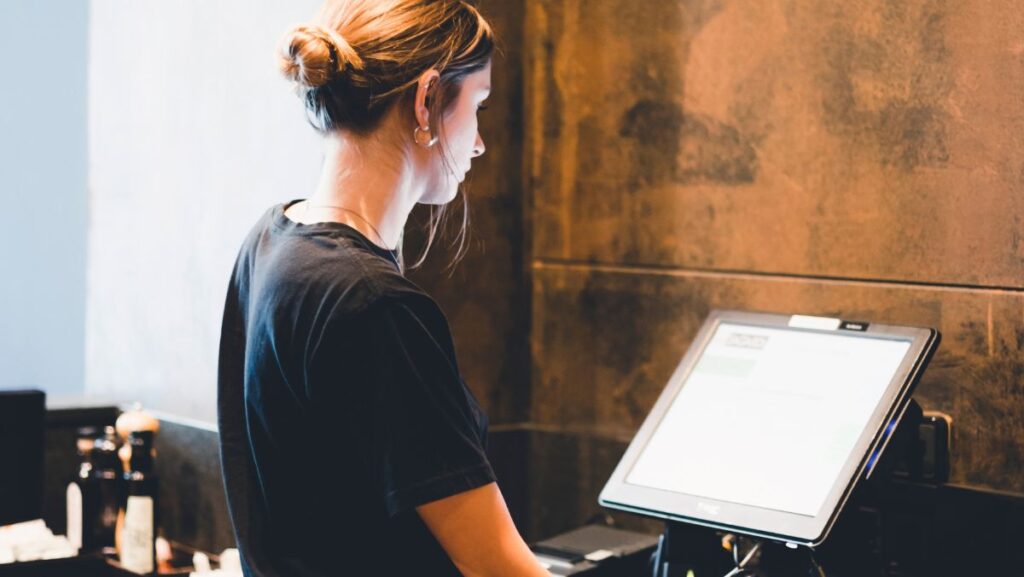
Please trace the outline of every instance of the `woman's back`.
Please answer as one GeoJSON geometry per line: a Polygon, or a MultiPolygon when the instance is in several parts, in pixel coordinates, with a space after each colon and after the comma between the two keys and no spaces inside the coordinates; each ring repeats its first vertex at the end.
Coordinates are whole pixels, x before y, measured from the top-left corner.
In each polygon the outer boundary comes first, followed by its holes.
{"type": "Polygon", "coordinates": [[[341,223],[298,224],[285,217],[283,204],[270,209],[251,231],[239,254],[229,290],[222,333],[219,384],[220,421],[224,478],[233,520],[244,562],[252,575],[391,574],[459,575],[457,570],[414,510],[419,505],[495,481],[484,452],[486,420],[459,375],[446,322],[435,303],[397,270],[393,254],[372,244],[358,232],[341,223]]]}

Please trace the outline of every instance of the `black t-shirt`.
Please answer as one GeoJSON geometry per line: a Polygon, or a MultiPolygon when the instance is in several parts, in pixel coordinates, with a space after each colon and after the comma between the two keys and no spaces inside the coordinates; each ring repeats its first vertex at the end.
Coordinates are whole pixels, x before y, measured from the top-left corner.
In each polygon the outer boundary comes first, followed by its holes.
{"type": "Polygon", "coordinates": [[[299,224],[284,216],[285,204],[268,209],[246,238],[238,256],[226,299],[219,356],[218,405],[222,467],[229,508],[246,575],[265,576],[362,575],[460,575],[416,512],[416,506],[488,484],[496,479],[485,454],[487,420],[460,375],[447,322],[434,300],[399,273],[394,254],[376,246],[351,227],[338,223],[299,224]]]}

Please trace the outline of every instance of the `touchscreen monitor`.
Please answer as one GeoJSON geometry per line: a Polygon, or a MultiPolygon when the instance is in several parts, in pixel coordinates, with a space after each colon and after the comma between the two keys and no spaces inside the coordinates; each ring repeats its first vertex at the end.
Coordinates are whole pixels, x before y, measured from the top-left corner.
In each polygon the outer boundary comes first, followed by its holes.
{"type": "Polygon", "coordinates": [[[667,518],[693,522],[809,545],[822,541],[854,484],[869,464],[869,454],[885,445],[887,426],[901,416],[913,386],[939,337],[935,330],[810,317],[719,311],[712,313],[599,497],[603,505],[667,518]]]}

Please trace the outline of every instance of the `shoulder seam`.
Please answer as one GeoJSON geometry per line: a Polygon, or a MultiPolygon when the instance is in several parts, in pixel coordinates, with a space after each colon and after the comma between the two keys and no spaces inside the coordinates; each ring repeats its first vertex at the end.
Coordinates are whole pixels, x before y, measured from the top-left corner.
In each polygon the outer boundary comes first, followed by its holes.
{"type": "Polygon", "coordinates": [[[383,292],[378,282],[370,272],[363,260],[365,257],[360,251],[342,244],[337,236],[331,235],[332,240],[339,249],[350,253],[355,257],[354,259],[357,263],[371,287],[373,295],[373,299],[365,304],[358,312],[361,312],[370,307],[370,305],[383,297],[383,292]]]}

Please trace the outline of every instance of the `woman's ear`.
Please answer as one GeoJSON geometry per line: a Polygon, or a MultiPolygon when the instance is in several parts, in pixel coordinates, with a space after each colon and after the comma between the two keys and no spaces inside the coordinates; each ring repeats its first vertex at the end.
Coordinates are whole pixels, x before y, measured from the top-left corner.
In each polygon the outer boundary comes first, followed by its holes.
{"type": "Polygon", "coordinates": [[[438,71],[434,69],[429,69],[419,77],[414,104],[414,113],[417,124],[417,126],[430,132],[430,119],[429,110],[431,98],[437,98],[437,88],[440,82],[440,75],[438,71]]]}

